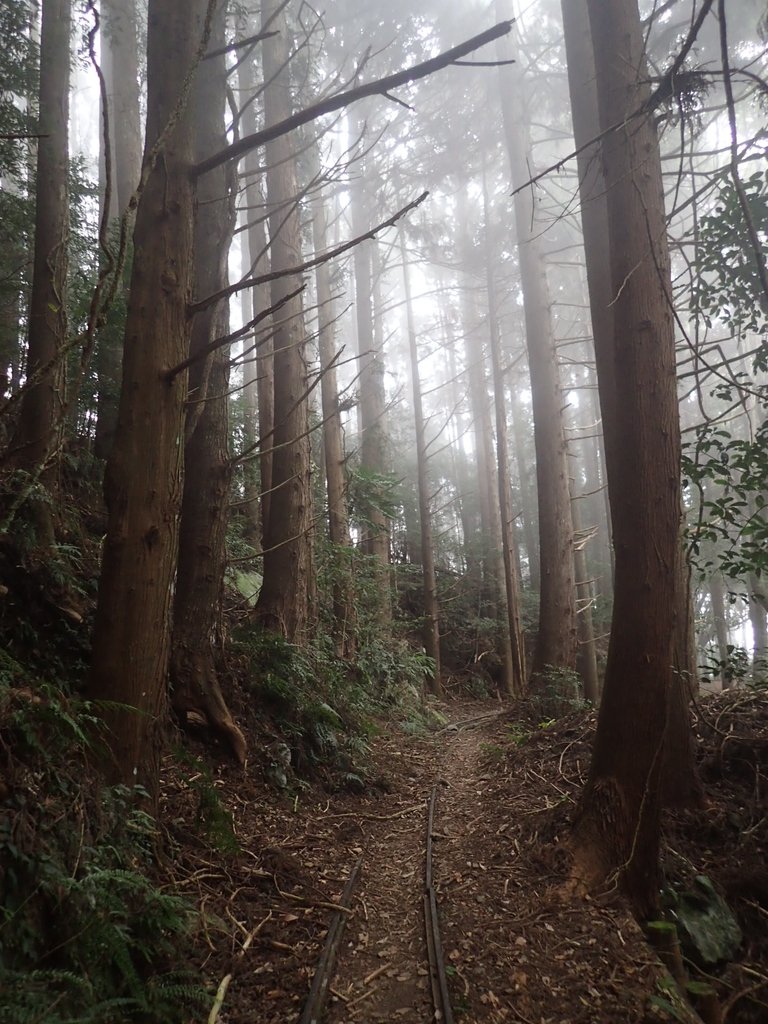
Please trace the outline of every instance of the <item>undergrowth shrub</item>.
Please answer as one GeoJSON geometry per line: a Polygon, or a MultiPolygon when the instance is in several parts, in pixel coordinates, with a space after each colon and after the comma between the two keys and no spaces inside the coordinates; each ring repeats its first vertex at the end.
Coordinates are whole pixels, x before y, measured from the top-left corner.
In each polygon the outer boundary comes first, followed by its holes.
{"type": "Polygon", "coordinates": [[[235,634],[235,646],[246,662],[247,686],[261,707],[268,712],[289,744],[313,765],[339,763],[343,766],[365,752],[367,739],[376,728],[375,719],[382,715],[407,721],[423,716],[421,696],[424,682],[434,671],[432,659],[400,638],[383,635],[381,628],[366,630],[362,622],[356,634],[356,653],[353,662],[336,656],[331,636],[322,632],[307,646],[294,645],[277,635],[248,625],[235,634]]]}
{"type": "Polygon", "coordinates": [[[178,966],[180,948],[197,920],[192,907],[154,881],[155,852],[159,839],[156,821],[141,808],[142,793],[125,787],[102,787],[87,762],[90,740],[99,726],[90,704],[67,697],[60,689],[25,680],[23,669],[5,655],[0,666],[0,983],[3,1021],[48,1024],[139,1020],[171,1024],[189,1019],[190,1009],[205,995],[178,966]]]}

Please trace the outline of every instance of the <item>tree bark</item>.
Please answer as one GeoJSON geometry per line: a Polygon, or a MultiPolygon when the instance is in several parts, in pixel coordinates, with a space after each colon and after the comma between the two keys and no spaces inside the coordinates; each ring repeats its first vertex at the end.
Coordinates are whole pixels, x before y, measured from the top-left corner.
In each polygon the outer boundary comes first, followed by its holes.
{"type": "MultiPolygon", "coordinates": [[[[246,447],[255,444],[258,437],[258,460],[260,483],[261,539],[264,547],[264,536],[268,526],[272,493],[272,458],[274,418],[274,347],[272,317],[263,323],[254,341],[254,350],[247,358],[243,369],[246,407],[246,447]]],[[[246,177],[246,193],[247,244],[249,255],[249,274],[270,272],[271,267],[264,213],[266,206],[260,185],[261,174],[257,151],[251,151],[244,157],[243,166],[246,177]]],[[[244,60],[239,69],[243,132],[250,133],[256,131],[255,103],[251,101],[256,89],[254,70],[251,60],[244,60]]],[[[271,293],[269,284],[260,284],[251,289],[254,316],[271,306],[271,293]]],[[[255,508],[249,502],[250,516],[255,531],[255,508]]],[[[246,479],[250,482],[253,477],[250,461],[246,468],[246,479]]]]}
{"type": "MultiPolygon", "coordinates": [[[[19,416],[9,449],[9,465],[33,476],[50,491],[56,486],[55,458],[62,421],[65,380],[62,352],[67,332],[66,300],[69,233],[69,166],[68,143],[71,7],[71,0],[43,0],[40,50],[39,119],[35,196],[34,252],[29,316],[27,366],[27,388],[21,400],[19,416]]],[[[49,547],[55,541],[51,501],[33,500],[33,514],[41,546],[49,547]]]]}
{"type": "Polygon", "coordinates": [[[536,524],[536,499],[528,457],[528,449],[530,434],[521,412],[520,403],[513,394],[510,402],[512,427],[522,506],[522,528],[528,568],[528,586],[534,593],[539,594],[541,589],[539,548],[536,524]]]}
{"type": "Polygon", "coordinates": [[[525,651],[520,619],[520,592],[511,504],[511,490],[507,415],[502,365],[502,352],[494,271],[495,262],[490,239],[489,207],[484,174],[483,187],[486,250],[485,257],[488,304],[489,332],[496,430],[496,452],[503,565],[504,586],[512,662],[512,693],[519,696],[526,691],[525,651]]]}
{"type": "Polygon", "coordinates": [[[749,602],[749,616],[753,634],[752,669],[753,677],[757,682],[764,678],[768,653],[768,627],[764,603],[759,598],[764,595],[765,589],[758,577],[753,572],[748,578],[749,602]]]}
{"type": "MultiPolygon", "coordinates": [[[[290,641],[302,641],[310,629],[309,584],[311,573],[311,505],[306,352],[303,304],[300,295],[283,304],[274,326],[274,415],[271,494],[268,522],[264,523],[264,579],[256,610],[257,617],[268,629],[280,633],[290,641]]],[[[267,191],[272,271],[277,271],[302,264],[296,161],[291,140],[283,135],[265,145],[267,191]]],[[[263,43],[264,78],[268,85],[264,95],[265,126],[285,120],[292,112],[289,61],[288,28],[279,0],[265,0],[262,6],[262,25],[280,32],[263,43]]],[[[271,282],[271,303],[277,306],[296,286],[288,277],[271,282]]]]}
{"type": "MultiPolygon", "coordinates": [[[[365,474],[385,475],[389,468],[387,456],[385,374],[384,351],[377,346],[374,334],[372,255],[376,240],[367,240],[355,246],[353,259],[359,369],[359,400],[358,409],[361,435],[360,466],[365,474]]],[[[389,574],[390,552],[390,523],[375,502],[364,503],[363,511],[366,521],[362,534],[362,550],[373,558],[377,581],[379,620],[387,624],[391,618],[391,604],[389,574]]],[[[365,157],[362,157],[362,172],[350,185],[350,199],[353,238],[369,230],[371,220],[365,169],[365,157]]],[[[351,135],[357,139],[362,136],[366,124],[356,110],[349,113],[351,135]]]]}
{"type": "MultiPolygon", "coordinates": [[[[563,411],[564,405],[552,328],[549,291],[535,208],[530,189],[515,192],[514,203],[518,257],[523,296],[527,347],[533,409],[539,525],[540,582],[539,626],[531,665],[531,686],[544,686],[549,669],[574,669],[576,661],[576,632],[573,545],[569,481],[563,411]]],[[[500,68],[503,123],[513,185],[518,189],[528,179],[532,165],[530,135],[524,105],[523,77],[512,65],[500,68]]],[[[511,47],[499,43],[501,58],[509,59],[513,52],[511,47]]],[[[496,0],[497,14],[505,7],[503,0],[496,0]]]]}
{"type": "MultiPolygon", "coordinates": [[[[597,370],[603,412],[606,458],[616,562],[614,611],[602,701],[590,772],[574,825],[575,874],[588,885],[598,885],[615,876],[642,917],[651,913],[658,900],[660,815],[662,803],[662,771],[669,720],[677,705],[678,679],[675,670],[675,624],[683,606],[679,412],[676,392],[674,323],[669,302],[671,283],[658,141],[651,117],[627,119],[648,98],[642,33],[636,0],[606,4],[588,0],[601,130],[608,132],[600,142],[607,200],[613,322],[611,339],[595,337],[597,370]]],[[[689,746],[678,756],[690,758],[689,746]]]]}
{"type": "Polygon", "coordinates": [[[172,596],[178,548],[178,525],[183,481],[184,409],[187,393],[187,372],[167,374],[188,356],[190,331],[187,310],[191,298],[194,188],[190,171],[195,157],[185,91],[204,40],[206,0],[175,4],[150,0],[148,15],[147,64],[147,137],[144,160],[146,183],[137,209],[132,273],[124,347],[123,378],[116,434],[105,474],[105,497],[109,514],[94,629],[89,694],[94,700],[111,702],[102,711],[111,743],[110,776],[128,785],[140,784],[153,793],[158,781],[162,731],[167,713],[167,674],[170,649],[172,596]]]}
{"type": "Polygon", "coordinates": [[[709,580],[709,588],[712,616],[718,652],[718,658],[722,667],[720,673],[722,688],[726,689],[730,684],[730,678],[725,668],[729,659],[729,635],[725,599],[725,590],[723,577],[721,573],[715,572],[709,580]]]}
{"type": "MultiPolygon", "coordinates": [[[[189,403],[186,416],[184,482],[181,515],[170,677],[173,709],[184,719],[191,710],[198,713],[229,746],[240,764],[245,761],[246,740],[233,720],[222,694],[217,669],[220,636],[218,627],[226,566],[226,536],[232,471],[228,443],[229,348],[221,345],[205,358],[194,360],[189,369],[189,403]]],[[[221,166],[201,180],[198,189],[194,236],[195,272],[195,297],[203,297],[228,286],[228,256],[234,228],[231,171],[221,166]]],[[[198,162],[225,143],[224,113],[226,101],[227,70],[223,54],[203,62],[197,74],[191,102],[195,126],[195,152],[198,162]]],[[[222,300],[194,316],[189,355],[201,354],[212,340],[229,334],[228,300],[222,300]]],[[[211,32],[211,48],[221,48],[225,41],[225,4],[218,5],[211,32]]]]}
{"type": "Polygon", "coordinates": [[[431,691],[438,696],[442,694],[439,621],[439,610],[436,579],[427,452],[418,349],[411,291],[408,259],[404,230],[400,227],[400,246],[409,350],[416,442],[418,491],[424,612],[423,638],[425,651],[434,662],[434,675],[430,684],[431,691]]]}
{"type": "MultiPolygon", "coordinates": [[[[316,269],[318,313],[318,338],[320,359],[323,444],[328,512],[328,534],[335,560],[333,579],[333,634],[337,656],[350,659],[354,654],[355,618],[347,493],[344,450],[335,361],[337,357],[335,333],[335,304],[329,263],[320,263],[316,269]]],[[[313,242],[316,253],[324,252],[328,246],[327,216],[323,192],[318,189],[312,201],[312,220],[313,242]]],[[[313,177],[318,177],[320,169],[319,155],[316,143],[313,149],[313,177]]]]}
{"type": "Polygon", "coordinates": [[[581,496],[575,494],[572,499],[572,520],[574,531],[574,566],[578,604],[577,614],[579,645],[577,666],[582,679],[585,699],[595,706],[599,703],[600,691],[596,655],[592,612],[593,596],[586,556],[586,536],[582,530],[580,508],[581,496]]]}
{"type": "MultiPolygon", "coordinates": [[[[102,0],[101,11],[102,71],[105,77],[109,104],[110,142],[113,171],[110,219],[129,212],[129,201],[139,182],[142,161],[139,86],[137,13],[135,0],[102,0]]],[[[100,335],[95,360],[98,382],[97,416],[94,449],[97,457],[106,459],[112,444],[117,421],[122,357],[122,334],[112,325],[107,325],[100,335]]],[[[128,284],[130,268],[126,268],[126,289],[128,284]]]]}

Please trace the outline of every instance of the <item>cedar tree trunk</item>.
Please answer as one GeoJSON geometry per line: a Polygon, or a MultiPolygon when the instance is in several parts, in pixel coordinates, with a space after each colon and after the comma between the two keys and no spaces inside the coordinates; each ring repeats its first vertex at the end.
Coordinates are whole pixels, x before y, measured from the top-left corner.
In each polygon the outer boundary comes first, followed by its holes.
{"type": "MultiPolygon", "coordinates": [[[[129,212],[129,202],[139,182],[142,155],[140,119],[137,14],[135,0],[102,0],[102,70],[105,76],[110,107],[110,141],[113,173],[110,218],[129,212]]],[[[99,458],[106,458],[111,447],[117,420],[122,356],[122,335],[110,324],[100,333],[95,360],[98,379],[97,416],[94,451],[99,458]]]]}
{"type": "MultiPolygon", "coordinates": [[[[66,299],[69,222],[69,168],[68,143],[71,7],[70,0],[43,0],[40,51],[39,121],[35,194],[35,232],[26,375],[27,387],[21,401],[19,416],[9,450],[9,465],[36,476],[49,490],[55,485],[55,468],[52,463],[62,419],[64,382],[63,349],[67,330],[66,299]]],[[[34,516],[42,545],[50,545],[55,541],[50,503],[34,501],[34,516]]]]}
{"type": "Polygon", "coordinates": [[[442,694],[440,654],[439,613],[435,567],[426,440],[417,341],[404,230],[399,231],[408,338],[416,439],[421,561],[423,588],[424,614],[423,636],[426,654],[434,660],[435,672],[430,685],[431,691],[438,696],[442,694]]]}
{"type": "MultiPolygon", "coordinates": [[[[229,345],[222,345],[204,359],[199,357],[210,343],[229,334],[228,300],[221,300],[194,316],[189,356],[198,356],[189,368],[189,403],[186,420],[184,480],[174,607],[173,646],[171,660],[172,703],[175,711],[183,717],[192,710],[203,716],[211,729],[227,743],[240,763],[245,760],[245,738],[233,721],[221,692],[217,669],[217,653],[220,643],[218,624],[221,609],[226,561],[226,537],[232,470],[228,447],[229,345]]],[[[195,266],[195,297],[199,300],[228,286],[228,258],[235,218],[230,189],[230,165],[222,165],[201,178],[198,188],[194,238],[195,266]]],[[[196,159],[200,161],[226,144],[224,114],[226,99],[227,70],[223,54],[204,61],[197,74],[192,99],[196,136],[196,159]]],[[[224,46],[224,4],[219,4],[211,34],[211,48],[216,51],[224,46]]]]}
{"type": "MultiPolygon", "coordinates": [[[[373,305],[372,254],[378,243],[374,240],[366,240],[356,246],[353,253],[355,300],[359,365],[359,417],[361,437],[360,468],[372,474],[384,475],[388,470],[385,420],[386,404],[384,381],[385,365],[383,351],[377,346],[374,334],[373,305]]],[[[374,558],[374,569],[377,574],[377,592],[380,622],[388,622],[391,617],[389,574],[390,550],[389,521],[375,503],[370,503],[363,509],[368,524],[363,529],[362,543],[363,551],[374,558]]],[[[368,202],[365,172],[365,158],[361,158],[363,169],[351,184],[350,199],[353,237],[362,234],[370,228],[370,211],[372,203],[368,202]]],[[[364,120],[359,108],[352,108],[348,116],[353,137],[360,138],[364,131],[364,120]]]]}
{"type": "MultiPolygon", "coordinates": [[[[310,450],[309,452],[306,347],[303,307],[300,295],[283,304],[275,318],[274,339],[274,420],[270,514],[264,525],[264,580],[255,612],[264,625],[292,641],[301,641],[310,627],[309,586],[311,567],[310,450]]],[[[279,271],[302,263],[301,237],[294,138],[285,135],[265,145],[272,271],[279,271]]],[[[263,41],[264,75],[267,86],[264,96],[265,126],[270,126],[289,117],[293,110],[290,86],[289,49],[285,15],[278,0],[266,0],[262,5],[262,24],[280,33],[263,41]]],[[[285,278],[271,282],[271,303],[277,307],[296,286],[295,279],[285,278]]]]}
{"type": "MultiPolygon", "coordinates": [[[[533,413],[538,505],[540,570],[539,626],[531,665],[531,686],[541,686],[549,669],[574,669],[576,661],[576,634],[573,537],[564,417],[564,402],[553,335],[549,291],[541,242],[542,227],[537,218],[531,190],[523,187],[514,197],[517,249],[524,305],[525,324],[533,413]]],[[[502,116],[513,185],[517,190],[526,183],[533,166],[522,73],[513,65],[500,68],[502,116]]],[[[498,42],[498,52],[503,59],[509,59],[513,51],[509,40],[498,42]]],[[[496,0],[497,15],[503,16],[505,4],[496,0]]]]}
{"type": "MultiPolygon", "coordinates": [[[[261,538],[262,547],[269,519],[272,490],[272,457],[274,418],[274,375],[272,317],[263,321],[255,338],[253,352],[247,355],[243,369],[244,377],[246,413],[245,449],[258,442],[258,461],[260,482],[261,538]]],[[[244,157],[243,167],[246,178],[246,196],[247,244],[249,255],[249,269],[252,274],[267,274],[271,268],[264,214],[264,199],[260,183],[263,172],[260,167],[259,150],[253,150],[244,157]]],[[[256,84],[252,59],[246,59],[239,68],[240,104],[242,111],[242,130],[245,135],[256,133],[257,127],[254,96],[256,84]]],[[[255,317],[271,306],[271,294],[269,284],[255,285],[252,291],[252,312],[255,317]]],[[[256,532],[256,510],[252,498],[254,473],[251,460],[246,465],[246,507],[254,536],[256,532]]]]}
{"type": "Polygon", "coordinates": [[[195,161],[186,92],[200,47],[207,0],[188,0],[182,5],[150,0],[148,15],[147,62],[147,131],[144,164],[146,183],[137,209],[133,263],[124,348],[123,379],[116,432],[105,475],[105,495],[109,516],[98,595],[89,690],[91,698],[111,702],[102,713],[111,735],[112,777],[128,785],[141,784],[151,792],[157,787],[162,730],[167,714],[167,676],[171,637],[171,612],[178,546],[178,523],[183,485],[184,411],[187,394],[187,372],[172,372],[188,356],[190,326],[188,312],[192,283],[194,185],[190,169],[195,161]]]}
{"type": "Polygon", "coordinates": [[[516,552],[511,501],[510,461],[506,401],[502,364],[502,346],[500,334],[496,286],[489,219],[489,205],[484,174],[483,187],[486,249],[485,253],[491,362],[493,383],[496,430],[496,447],[505,593],[512,661],[513,681],[513,694],[522,695],[526,688],[525,651],[520,619],[520,604],[519,565],[516,552]]]}
{"type": "Polygon", "coordinates": [[[475,266],[480,270],[482,265],[473,247],[466,194],[463,189],[458,196],[458,226],[461,263],[466,269],[462,291],[462,315],[465,333],[466,358],[469,381],[469,395],[473,418],[476,456],[477,484],[480,513],[484,601],[487,606],[481,613],[495,619],[498,633],[497,652],[501,667],[500,686],[503,693],[512,694],[515,690],[515,670],[506,604],[501,518],[496,464],[493,449],[493,430],[483,341],[475,321],[473,296],[471,291],[475,266]]]}
{"type": "MultiPolygon", "coordinates": [[[[616,560],[614,609],[603,694],[590,772],[574,825],[575,875],[590,886],[616,878],[642,917],[652,912],[658,899],[660,819],[665,740],[676,707],[675,624],[683,606],[679,413],[676,389],[674,321],[669,302],[671,283],[658,141],[652,117],[636,115],[647,95],[642,33],[636,0],[622,0],[607,5],[599,0],[588,0],[601,130],[605,131],[601,146],[607,205],[613,320],[611,339],[595,337],[598,378],[603,411],[607,472],[616,560]]],[[[678,753],[684,760],[691,755],[687,747],[678,753]]]]}
{"type": "MultiPolygon", "coordinates": [[[[355,618],[351,557],[352,551],[349,528],[344,450],[335,361],[337,357],[335,334],[335,307],[329,263],[323,262],[316,268],[316,280],[318,311],[318,338],[321,373],[321,393],[324,455],[328,514],[328,533],[335,561],[333,579],[333,634],[337,656],[350,658],[354,654],[355,618]]],[[[313,243],[316,253],[320,254],[328,248],[326,198],[319,188],[312,199],[312,219],[313,243]]],[[[316,142],[312,147],[313,179],[319,176],[319,153],[316,142]]]]}

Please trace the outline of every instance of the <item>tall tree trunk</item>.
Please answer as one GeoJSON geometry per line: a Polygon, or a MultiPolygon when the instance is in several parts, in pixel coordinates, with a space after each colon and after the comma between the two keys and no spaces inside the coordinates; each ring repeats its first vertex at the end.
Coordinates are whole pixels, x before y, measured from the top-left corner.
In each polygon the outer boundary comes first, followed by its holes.
{"type": "Polygon", "coordinates": [[[481,534],[481,557],[483,573],[483,614],[496,620],[498,636],[496,652],[500,662],[500,688],[505,694],[515,692],[515,669],[511,642],[504,584],[504,564],[502,550],[502,535],[497,472],[493,449],[493,431],[487,380],[484,346],[476,321],[469,269],[477,264],[469,228],[470,222],[465,191],[460,191],[458,198],[458,222],[460,261],[467,270],[462,291],[462,317],[464,326],[467,369],[469,380],[469,395],[473,418],[481,534]]]}
{"type": "MultiPolygon", "coordinates": [[[[295,642],[305,637],[310,627],[309,586],[311,571],[311,502],[307,388],[306,343],[302,297],[285,299],[296,287],[295,280],[284,278],[271,282],[271,305],[283,303],[274,323],[274,417],[271,494],[268,522],[264,522],[264,579],[256,610],[258,619],[268,628],[295,642]]],[[[285,135],[265,145],[272,271],[279,271],[302,263],[301,236],[294,140],[285,135]]],[[[264,79],[268,84],[264,96],[265,126],[273,125],[289,117],[293,111],[290,82],[288,26],[280,0],[266,0],[262,5],[262,25],[278,33],[263,42],[264,79]]]]}
{"type": "MultiPolygon", "coordinates": [[[[35,195],[34,260],[30,303],[27,366],[27,388],[21,400],[19,417],[9,448],[9,464],[35,477],[50,490],[55,489],[56,477],[55,455],[61,430],[65,383],[63,350],[67,329],[66,297],[69,232],[69,170],[68,137],[70,62],[71,0],[43,0],[40,51],[39,120],[35,195]]],[[[48,547],[55,541],[51,501],[34,500],[32,510],[38,533],[38,542],[48,547]]]]}
{"type": "Polygon", "coordinates": [[[502,352],[494,271],[495,262],[490,239],[489,206],[484,173],[483,186],[485,233],[485,257],[488,303],[488,316],[496,430],[496,450],[501,534],[506,604],[512,661],[513,693],[522,696],[526,687],[525,652],[520,620],[520,591],[513,529],[507,415],[502,367],[502,352]]]}
{"type": "MultiPolygon", "coordinates": [[[[244,339],[241,363],[243,378],[242,393],[243,415],[243,457],[242,474],[243,498],[240,508],[244,527],[244,537],[251,547],[258,550],[261,546],[261,531],[259,475],[257,469],[257,453],[259,445],[259,431],[257,386],[258,362],[255,332],[253,337],[244,339]]],[[[254,319],[254,289],[241,291],[242,319],[245,324],[254,319]]],[[[245,230],[241,235],[241,246],[242,262],[245,267],[249,264],[249,248],[245,230]]]]}
{"type": "Polygon", "coordinates": [[[604,598],[604,606],[608,609],[612,600],[614,576],[614,557],[610,521],[610,505],[606,480],[604,457],[604,444],[599,397],[595,386],[592,390],[591,407],[593,411],[594,435],[590,440],[588,455],[585,450],[584,460],[590,512],[589,524],[597,527],[597,531],[594,557],[599,575],[598,593],[604,598]]]}
{"type": "MultiPolygon", "coordinates": [[[[386,401],[384,381],[385,367],[383,349],[377,346],[374,334],[372,256],[376,240],[367,240],[356,246],[353,255],[359,371],[359,403],[358,408],[361,436],[360,465],[365,474],[384,475],[388,470],[386,427],[386,401]]],[[[375,503],[368,503],[363,510],[369,525],[363,530],[362,545],[364,552],[372,556],[377,573],[379,617],[385,623],[391,619],[389,572],[390,551],[389,522],[375,503]]],[[[362,162],[363,169],[351,184],[350,193],[352,232],[354,238],[371,228],[371,205],[368,201],[364,156],[362,162]]],[[[348,114],[353,137],[361,137],[365,128],[362,112],[354,106],[348,114]]]]}
{"type": "Polygon", "coordinates": [[[766,658],[768,654],[768,626],[766,618],[766,608],[758,595],[764,594],[764,588],[758,577],[754,573],[749,576],[748,584],[749,590],[749,615],[753,636],[752,666],[753,678],[757,681],[764,679],[766,667],[766,658]]]}
{"type": "MultiPolygon", "coordinates": [[[[340,563],[334,566],[333,586],[333,630],[336,653],[341,657],[351,658],[354,654],[355,620],[351,556],[352,552],[349,525],[344,451],[336,369],[335,304],[329,264],[325,261],[316,268],[318,315],[318,337],[321,373],[321,394],[329,540],[340,563]]],[[[328,248],[327,216],[323,192],[318,189],[312,201],[312,224],[314,249],[319,254],[328,248]]],[[[314,160],[313,177],[318,177],[320,169],[319,153],[316,143],[313,148],[314,160]]]]}
{"type": "MultiPolygon", "coordinates": [[[[481,586],[481,569],[477,549],[479,529],[478,507],[468,470],[467,461],[463,448],[455,444],[451,448],[452,476],[456,483],[459,521],[461,525],[462,541],[461,547],[467,579],[474,592],[479,593],[481,586]]],[[[465,432],[466,415],[464,411],[465,399],[462,395],[456,348],[456,340],[454,327],[447,317],[441,317],[441,325],[448,357],[451,404],[456,418],[456,437],[462,437],[465,432]]]]}
{"type": "MultiPolygon", "coordinates": [[[[539,522],[540,581],[539,627],[532,660],[531,685],[541,685],[549,669],[574,669],[576,660],[575,590],[573,572],[573,533],[564,421],[564,404],[552,328],[550,300],[540,236],[541,232],[530,188],[523,188],[514,195],[514,205],[518,256],[524,304],[525,324],[533,410],[539,522]]],[[[532,165],[530,137],[524,103],[524,85],[522,74],[511,65],[500,68],[503,123],[513,186],[519,190],[527,181],[532,165]]],[[[513,50],[506,39],[498,44],[500,55],[508,60],[513,50]]],[[[495,0],[499,18],[505,17],[507,5],[503,0],[495,0]]]]}
{"type": "Polygon", "coordinates": [[[178,525],[183,481],[184,415],[188,381],[186,371],[172,372],[189,355],[189,304],[192,287],[194,182],[190,172],[195,159],[187,100],[190,75],[207,39],[204,25],[207,0],[188,0],[183,5],[150,0],[148,15],[147,62],[147,132],[143,171],[147,180],[137,209],[133,262],[124,348],[123,380],[116,433],[105,474],[105,497],[109,514],[95,620],[89,692],[92,698],[111,702],[103,713],[110,735],[112,777],[128,785],[143,784],[151,793],[157,785],[162,732],[167,710],[167,675],[170,650],[172,597],[178,547],[178,525]]]}
{"type": "MultiPolygon", "coordinates": [[[[603,411],[606,458],[616,560],[614,611],[602,701],[590,772],[574,825],[575,874],[591,886],[616,876],[640,915],[645,916],[657,905],[659,882],[658,860],[665,740],[679,691],[675,668],[674,624],[682,609],[680,445],[673,318],[667,297],[672,294],[658,141],[651,116],[633,116],[648,97],[643,38],[636,0],[606,4],[588,0],[602,138],[601,145],[606,188],[614,330],[607,345],[596,335],[596,359],[603,411]]],[[[677,755],[684,760],[690,757],[689,745],[677,755]]]]}
{"type": "Polygon", "coordinates": [[[574,495],[572,501],[572,520],[574,531],[574,566],[578,604],[577,614],[579,645],[577,666],[582,679],[585,699],[595,706],[598,704],[600,695],[592,612],[593,602],[593,592],[590,580],[586,555],[587,535],[582,531],[580,503],[583,499],[578,495],[574,495]]]}
{"type": "Polygon", "coordinates": [[[418,349],[411,291],[408,259],[404,231],[400,228],[400,245],[409,349],[416,442],[418,491],[424,612],[423,639],[427,655],[433,659],[435,671],[430,688],[437,696],[443,693],[441,676],[439,620],[439,612],[435,566],[427,452],[418,349]]]}
{"type": "MultiPolygon", "coordinates": [[[[261,326],[252,355],[248,355],[243,369],[246,407],[246,448],[255,444],[258,438],[258,460],[261,494],[260,498],[262,545],[269,518],[272,493],[272,458],[274,418],[274,345],[272,319],[268,318],[261,326]]],[[[270,271],[270,259],[264,214],[265,204],[260,183],[259,150],[252,150],[244,159],[243,166],[246,177],[246,205],[248,265],[251,272],[262,275],[270,271]]],[[[253,134],[257,129],[255,102],[250,102],[256,90],[253,64],[250,58],[242,63],[239,70],[243,135],[253,134]]],[[[251,294],[253,314],[257,315],[271,306],[271,292],[268,283],[254,286],[251,294]]],[[[254,479],[250,462],[246,468],[247,480],[254,479]]]]}
{"type": "MultiPolygon", "coordinates": [[[[128,204],[139,182],[142,155],[139,98],[138,38],[136,0],[102,0],[101,10],[102,24],[102,70],[106,81],[109,105],[110,143],[113,170],[110,218],[126,214],[134,220],[128,204]]],[[[111,447],[117,422],[122,356],[122,334],[114,325],[108,325],[100,334],[95,359],[98,382],[98,400],[94,451],[99,458],[106,458],[111,447]]],[[[125,284],[127,289],[129,271],[127,267],[125,284]]]]}
{"type": "Polygon", "coordinates": [[[526,424],[521,413],[520,402],[513,393],[510,401],[512,426],[515,452],[519,480],[522,511],[522,528],[528,566],[528,584],[532,592],[539,594],[541,589],[540,572],[540,561],[535,507],[536,503],[535,489],[532,483],[527,451],[529,435],[526,424]]]}
{"type": "Polygon", "coordinates": [[[709,588],[712,617],[718,652],[718,658],[722,667],[720,673],[722,688],[726,689],[730,684],[730,676],[726,669],[729,659],[729,635],[726,610],[724,581],[721,573],[715,572],[709,580],[709,588]]]}
{"type": "MultiPolygon", "coordinates": [[[[207,357],[200,358],[209,344],[229,332],[228,300],[221,300],[194,316],[190,346],[189,399],[186,420],[185,460],[177,577],[175,586],[173,642],[171,660],[172,706],[182,717],[192,710],[202,715],[215,733],[222,737],[242,764],[247,746],[243,735],[232,719],[222,695],[217,670],[217,653],[220,646],[219,624],[226,564],[226,538],[232,469],[228,446],[229,346],[220,346],[207,357]]],[[[195,269],[195,296],[198,300],[228,287],[228,256],[234,228],[234,214],[229,166],[223,165],[203,177],[198,188],[194,237],[195,269]]],[[[226,143],[224,115],[226,100],[227,71],[223,54],[204,61],[197,74],[192,99],[195,127],[196,160],[201,161],[226,143]]],[[[218,51],[225,43],[225,3],[218,5],[211,33],[211,48],[218,51]]]]}

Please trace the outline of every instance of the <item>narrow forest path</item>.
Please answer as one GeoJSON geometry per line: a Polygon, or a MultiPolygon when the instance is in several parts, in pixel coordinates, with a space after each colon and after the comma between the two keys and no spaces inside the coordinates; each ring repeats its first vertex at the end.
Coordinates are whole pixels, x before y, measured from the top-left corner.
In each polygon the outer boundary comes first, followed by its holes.
{"type": "Polygon", "coordinates": [[[426,739],[385,738],[375,753],[394,779],[394,804],[382,814],[358,813],[362,870],[346,934],[338,959],[327,1019],[332,1024],[399,1022],[413,1024],[442,1019],[433,1006],[423,909],[428,804],[433,787],[437,787],[432,856],[443,957],[454,1019],[468,1021],[591,1022],[597,1020],[644,1020],[648,994],[653,991],[655,963],[627,914],[566,898],[557,863],[549,863],[529,824],[563,798],[563,789],[530,771],[523,785],[500,792],[502,756],[513,743],[508,714],[465,702],[450,709],[454,724],[426,739]]]}
{"type": "Polygon", "coordinates": [[[566,896],[567,862],[560,840],[568,832],[565,810],[579,789],[588,754],[584,723],[560,732],[549,751],[546,736],[489,703],[450,702],[440,707],[452,725],[429,735],[414,736],[392,726],[374,740],[366,792],[309,793],[288,812],[262,784],[227,779],[237,786],[236,836],[247,852],[239,867],[225,867],[219,883],[210,861],[205,869],[207,906],[234,924],[229,953],[208,934],[208,952],[200,964],[215,976],[230,971],[234,976],[217,1024],[265,1024],[316,1019],[302,1014],[338,900],[355,863],[362,862],[339,945],[323,1019],[330,1024],[420,1024],[452,1018],[435,1010],[425,931],[424,904],[427,839],[431,835],[433,873],[444,968],[456,1023],[521,1021],[525,1024],[635,1024],[673,1019],[657,1008],[649,1010],[649,996],[658,991],[659,967],[625,908],[566,896]],[[428,830],[428,803],[436,790],[434,826],[428,830]],[[522,746],[521,732],[537,741],[522,746]],[[245,938],[255,930],[255,936],[244,950],[245,938]]]}

